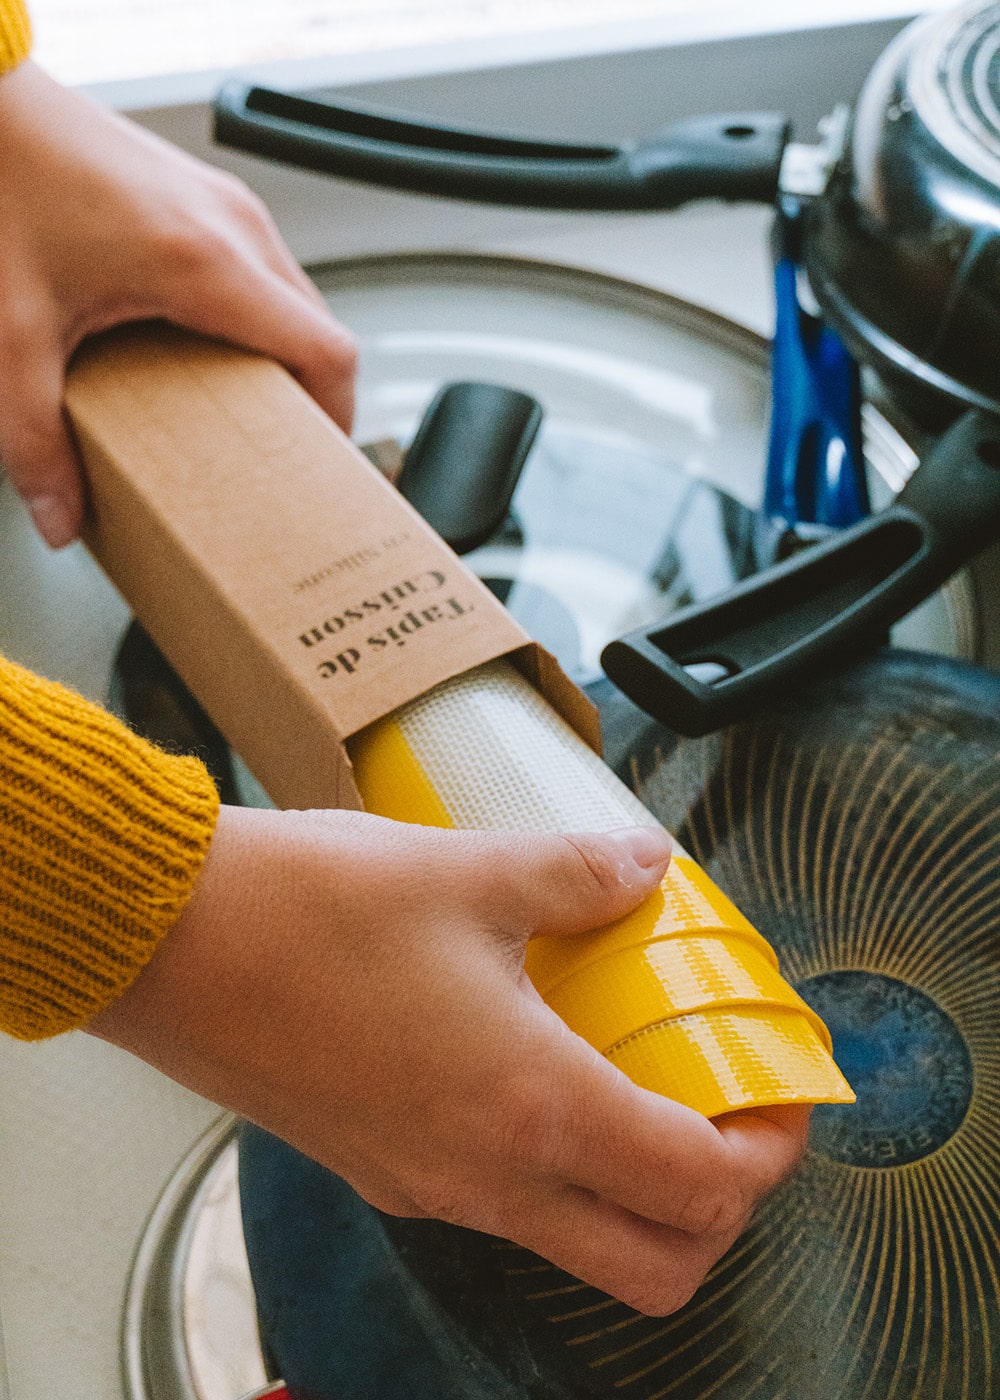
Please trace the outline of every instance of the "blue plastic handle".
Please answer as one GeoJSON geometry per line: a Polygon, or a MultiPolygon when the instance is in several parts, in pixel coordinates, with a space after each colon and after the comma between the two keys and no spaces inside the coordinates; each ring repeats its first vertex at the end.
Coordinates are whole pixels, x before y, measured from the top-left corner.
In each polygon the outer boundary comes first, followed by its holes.
{"type": "Polygon", "coordinates": [[[861,396],[859,367],[835,332],[801,307],[798,291],[798,266],[790,248],[793,230],[780,224],[791,216],[779,211],[779,254],[775,264],[776,326],[772,352],[772,423],[763,505],[764,515],[781,531],[803,524],[842,529],[870,514],[861,435],[861,396]]]}

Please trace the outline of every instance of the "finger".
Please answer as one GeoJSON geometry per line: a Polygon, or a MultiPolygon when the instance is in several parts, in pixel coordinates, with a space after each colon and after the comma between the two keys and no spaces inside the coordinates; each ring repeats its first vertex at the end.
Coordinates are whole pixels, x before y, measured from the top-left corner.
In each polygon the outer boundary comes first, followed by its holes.
{"type": "Polygon", "coordinates": [[[601,922],[614,920],[631,911],[639,901],[659,885],[669,864],[672,842],[666,831],[657,825],[625,828],[602,834],[567,834],[546,877],[555,877],[558,883],[548,892],[550,897],[536,928],[537,933],[577,933],[593,928],[593,904],[599,892],[609,902],[601,922]]]}
{"type": "Polygon", "coordinates": [[[83,514],[84,495],[82,469],[63,418],[63,355],[55,340],[46,335],[16,333],[7,335],[0,349],[0,403],[4,404],[0,428],[0,456],[18,493],[23,498],[42,537],[55,549],[70,543],[78,534],[83,514]]]}
{"type": "Polygon", "coordinates": [[[796,1167],[806,1149],[811,1107],[804,1105],[780,1105],[725,1114],[714,1122],[732,1155],[734,1167],[758,1200],[773,1189],[796,1167]]]}
{"type": "MultiPolygon", "coordinates": [[[[517,1206],[514,1218],[487,1228],[544,1257],[579,1280],[604,1291],[646,1315],[664,1316],[687,1304],[713,1265],[733,1244],[736,1234],[693,1237],[635,1216],[620,1207],[594,1197],[584,1191],[571,1188],[542,1193],[517,1206]]],[[[572,1296],[560,1290],[559,1299],[567,1311],[572,1311],[572,1296]]]]}
{"type": "Polygon", "coordinates": [[[440,829],[407,824],[365,814],[316,814],[312,819],[330,823],[341,844],[348,842],[361,870],[391,849],[396,867],[411,891],[430,890],[441,909],[446,900],[453,912],[511,938],[520,969],[524,940],[537,933],[575,933],[597,928],[627,914],[658,885],[669,862],[670,838],[659,826],[628,828],[604,834],[587,833],[567,836],[440,829]],[[441,871],[448,871],[450,878],[442,883],[441,871]]]}
{"type": "Polygon", "coordinates": [[[332,315],[327,301],[316,284],[294,257],[282,239],[265,208],[264,213],[269,225],[268,236],[261,241],[261,254],[277,275],[285,279],[296,289],[301,292],[328,316],[332,315]]]}
{"type": "Polygon", "coordinates": [[[325,300],[317,287],[292,254],[284,240],[266,204],[248,188],[243,181],[227,172],[213,169],[210,175],[219,183],[226,206],[237,221],[242,225],[256,252],[275,273],[304,293],[315,303],[328,312],[325,300]]]}
{"type": "Polygon", "coordinates": [[[162,307],[161,314],[183,326],[262,352],[286,366],[323,410],[347,433],[352,426],[357,353],[354,338],[321,304],[267,267],[229,258],[224,268],[214,264],[211,273],[178,281],[162,307]]]}
{"type": "Polygon", "coordinates": [[[531,1057],[534,1064],[546,1066],[537,1104],[527,1092],[529,1128],[519,1130],[522,1157],[534,1138],[541,1168],[642,1217],[692,1235],[738,1231],[744,1226],[760,1194],[778,1178],[790,1155],[786,1135],[773,1128],[775,1163],[770,1163],[765,1133],[751,1133],[729,1142],[709,1120],[683,1105],[635,1086],[613,1065],[564,1028],[552,1012],[538,1006],[538,1018],[550,1018],[550,1035],[531,1057]]]}
{"type": "Polygon", "coordinates": [[[469,833],[484,848],[477,858],[477,879],[469,885],[469,897],[480,906],[507,912],[512,921],[524,923],[526,934],[572,934],[594,929],[624,916],[657,887],[669,863],[670,839],[660,826],[627,828],[609,833],[581,833],[562,836],[511,836],[501,838],[483,833],[469,833]]]}

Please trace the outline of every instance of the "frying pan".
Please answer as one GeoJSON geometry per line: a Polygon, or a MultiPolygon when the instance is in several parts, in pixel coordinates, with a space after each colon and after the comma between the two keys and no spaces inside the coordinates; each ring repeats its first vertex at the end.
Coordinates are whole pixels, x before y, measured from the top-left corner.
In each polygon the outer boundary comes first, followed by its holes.
{"type": "Polygon", "coordinates": [[[772,435],[764,502],[774,554],[792,553],[732,593],[610,644],[603,661],[609,675],[650,713],[680,732],[698,734],[731,722],[777,694],[794,678],[850,659],[885,636],[890,625],[978,551],[1000,538],[1000,4],[974,0],[905,28],[871,71],[852,113],[835,112],[816,146],[791,141],[788,120],[776,113],[728,113],[686,121],[628,147],[583,146],[461,131],[239,84],[225,86],[215,104],[216,139],[244,150],[331,174],[449,197],[565,209],[666,209],[706,197],[771,203],[776,209],[775,272],[778,307],[772,435]],[[941,436],[899,501],[869,520],[861,455],[859,361],[878,374],[899,406],[941,436]],[[798,290],[806,279],[822,318],[803,310],[798,290]],[[839,533],[809,550],[798,545],[835,528],[839,533]]]}
{"type": "Polygon", "coordinates": [[[803,995],[824,1012],[859,1095],[856,1106],[817,1108],[803,1169],[764,1203],[751,1227],[685,1308],[671,1318],[646,1318],[520,1248],[456,1226],[381,1216],[333,1175],[252,1126],[242,1127],[239,1154],[244,1230],[265,1347],[294,1400],[927,1400],[986,1400],[1000,1389],[1000,1173],[1000,1093],[996,937],[1000,890],[1000,677],[956,662],[887,649],[720,735],[681,741],[635,710],[607,681],[597,686],[609,751],[642,797],[764,931],[803,995]]]}

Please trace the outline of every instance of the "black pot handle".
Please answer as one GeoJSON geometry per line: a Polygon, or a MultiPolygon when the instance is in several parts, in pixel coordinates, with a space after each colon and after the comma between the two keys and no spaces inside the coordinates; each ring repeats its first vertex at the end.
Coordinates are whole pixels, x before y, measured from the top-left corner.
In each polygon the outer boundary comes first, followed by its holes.
{"type": "Polygon", "coordinates": [[[458,554],[465,554],[483,544],[504,524],[517,483],[544,416],[540,404],[530,395],[498,384],[457,381],[441,387],[426,411],[406,456],[396,485],[399,491],[458,554]]]}
{"type": "Polygon", "coordinates": [[[606,674],[631,699],[673,731],[696,737],[741,719],[819,670],[845,664],[883,641],[890,625],[912,609],[983,548],[1000,539],[1000,418],[971,410],[941,437],[891,507],[735,587],[722,598],[679,611],[666,624],[636,631],[607,645],[601,657],[606,674]]]}
{"type": "Polygon", "coordinates": [[[790,134],[787,118],[775,113],[722,114],[683,121],[632,147],[579,146],[470,132],[388,116],[343,103],[333,104],[235,82],[223,86],[214,103],[214,137],[221,144],[323,173],[421,193],[497,204],[583,210],[668,209],[699,198],[772,203],[776,197],[782,157],[790,134]]]}

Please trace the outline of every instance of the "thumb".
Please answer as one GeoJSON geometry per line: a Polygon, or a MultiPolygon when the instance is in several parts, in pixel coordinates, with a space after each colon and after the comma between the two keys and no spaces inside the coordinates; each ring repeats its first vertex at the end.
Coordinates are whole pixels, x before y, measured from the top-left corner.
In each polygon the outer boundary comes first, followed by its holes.
{"type": "Polygon", "coordinates": [[[526,920],[525,935],[577,933],[597,928],[625,916],[658,887],[669,862],[671,845],[669,836],[661,827],[652,825],[601,833],[576,833],[558,836],[526,838],[519,852],[507,852],[507,859],[495,867],[496,877],[506,889],[499,891],[507,908],[516,911],[526,920]]]}

